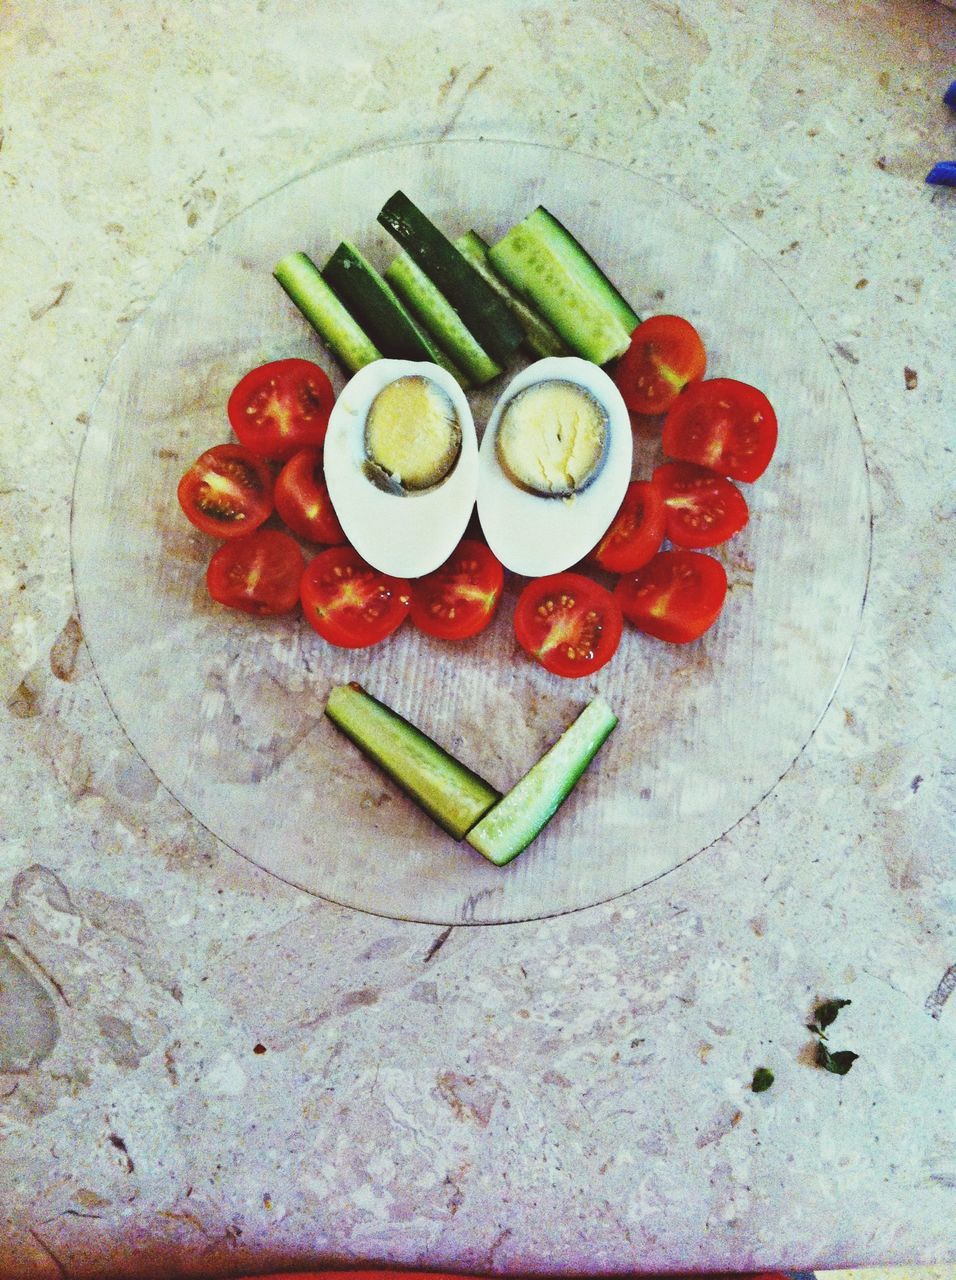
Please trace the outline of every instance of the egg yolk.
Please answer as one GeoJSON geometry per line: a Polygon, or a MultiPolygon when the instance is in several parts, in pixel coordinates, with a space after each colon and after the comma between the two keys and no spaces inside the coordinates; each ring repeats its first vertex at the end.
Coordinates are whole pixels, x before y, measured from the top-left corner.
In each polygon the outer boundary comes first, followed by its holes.
{"type": "Polygon", "coordinates": [[[598,473],[607,450],[608,434],[608,414],[598,400],[582,386],[565,380],[548,380],[527,387],[513,398],[503,412],[496,436],[496,449],[501,466],[515,484],[544,496],[569,496],[582,490],[598,473]]]}
{"type": "Polygon", "coordinates": [[[448,394],[434,382],[420,375],[411,375],[396,379],[381,390],[371,404],[365,424],[364,443],[372,480],[398,493],[434,487],[450,473],[460,453],[462,435],[455,408],[448,394]]]}

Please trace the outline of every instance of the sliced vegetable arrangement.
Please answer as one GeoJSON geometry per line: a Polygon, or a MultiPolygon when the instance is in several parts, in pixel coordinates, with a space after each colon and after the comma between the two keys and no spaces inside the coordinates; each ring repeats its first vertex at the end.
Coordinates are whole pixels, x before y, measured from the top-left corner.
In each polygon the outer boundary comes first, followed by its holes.
{"type": "MultiPolygon", "coordinates": [[[[211,598],[229,608],[266,617],[300,610],[326,643],[355,650],[381,643],[406,622],[441,643],[467,641],[492,624],[509,570],[529,579],[518,594],[512,623],[519,648],[546,671],[568,679],[591,676],[612,659],[627,628],[678,645],[699,639],[720,616],[729,588],[722,562],[707,553],[745,528],[751,513],[741,488],[763,475],[777,446],[777,419],[768,398],[756,388],[726,376],[705,378],[709,359],[699,332],[683,317],[658,314],[642,320],[570,230],[541,205],[491,244],[472,229],[452,240],[399,190],[377,214],[399,248],[382,271],[351,241],[342,241],[320,269],[304,251],[291,252],[275,266],[274,277],[352,377],[337,399],[327,372],[312,360],[279,358],[251,370],[239,380],[224,407],[237,442],[212,445],[182,475],[177,496],[187,519],[221,544],[210,560],[206,581],[211,598]],[[664,460],[649,477],[632,477],[632,415],[661,416],[664,460]],[[480,449],[466,390],[498,378],[520,349],[536,358],[508,382],[485,426],[480,449]],[[476,506],[482,536],[467,532],[476,506]]],[[[448,830],[500,866],[521,851],[557,807],[617,720],[597,702],[504,799],[363,690],[334,689],[328,716],[448,830]]]]}
{"type": "Polygon", "coordinates": [[[400,190],[381,209],[377,219],[395,238],[401,250],[381,274],[347,241],[339,245],[321,270],[302,250],[288,254],[274,268],[274,277],[344,366],[352,372],[381,357],[427,359],[454,369],[463,386],[482,385],[497,376],[520,346],[536,357],[575,355],[601,366],[627,351],[640,318],[577,239],[552,213],[540,206],[493,244],[488,244],[472,229],[452,241],[400,190]],[[409,320],[432,347],[430,354],[410,354],[409,320]]]}
{"type": "Polygon", "coordinates": [[[398,714],[368,694],[360,685],[356,683],[332,688],[325,709],[330,720],[415,801],[431,817],[452,837],[465,840],[498,867],[510,862],[534,840],[562,804],[617,723],[617,718],[602,698],[594,699],[542,758],[503,796],[475,773],[398,714]]]}

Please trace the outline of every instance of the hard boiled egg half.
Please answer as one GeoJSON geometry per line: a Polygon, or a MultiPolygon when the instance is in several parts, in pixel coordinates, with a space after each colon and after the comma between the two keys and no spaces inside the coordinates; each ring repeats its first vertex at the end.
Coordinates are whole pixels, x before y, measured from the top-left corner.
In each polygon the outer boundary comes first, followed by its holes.
{"type": "Polygon", "coordinates": [[[447,560],[464,533],[477,497],[478,451],[473,418],[466,398],[455,378],[438,364],[381,358],[360,369],[343,388],[332,410],[324,446],[324,471],[332,505],[350,543],[365,560],[379,570],[396,577],[413,578],[429,573],[447,560]]]}
{"type": "Polygon", "coordinates": [[[497,402],[486,428],[480,448],[477,505],[481,526],[491,551],[514,573],[532,577],[561,572],[585,557],[596,545],[616,515],[630,480],[633,446],[629,413],[612,379],[594,363],[575,357],[547,357],[528,366],[514,378],[497,402]]]}

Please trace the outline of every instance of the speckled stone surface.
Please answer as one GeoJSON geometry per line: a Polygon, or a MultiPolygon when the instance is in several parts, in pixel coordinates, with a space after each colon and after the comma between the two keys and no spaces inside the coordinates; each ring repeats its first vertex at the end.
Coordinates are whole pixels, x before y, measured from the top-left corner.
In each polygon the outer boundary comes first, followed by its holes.
{"type": "Polygon", "coordinates": [[[690,0],[686,3],[339,3],[38,0],[0,13],[0,278],[3,297],[0,492],[0,1277],[230,1275],[277,1266],[382,1262],[513,1273],[956,1261],[956,970],[953,772],[953,493],[956,194],[922,182],[933,161],[952,156],[956,121],[940,102],[953,73],[956,13],[918,0],[690,0]],[[170,274],[227,218],[289,178],[360,146],[448,134],[531,139],[616,159],[699,201],[771,263],[813,315],[857,411],[873,488],[873,565],[860,634],[836,697],[805,753],[768,798],[730,834],[678,871],[617,902],[541,923],[441,930],[338,909],[279,883],[222,846],[174,802],[128,744],[97,683],[75,613],[70,568],[70,486],[91,403],[127,328],[170,274]],[[847,997],[830,1042],[860,1055],[846,1078],[816,1069],[806,1021],[819,996],[847,997]],[[758,1065],[776,1074],[769,1092],[749,1089],[758,1065]]]}

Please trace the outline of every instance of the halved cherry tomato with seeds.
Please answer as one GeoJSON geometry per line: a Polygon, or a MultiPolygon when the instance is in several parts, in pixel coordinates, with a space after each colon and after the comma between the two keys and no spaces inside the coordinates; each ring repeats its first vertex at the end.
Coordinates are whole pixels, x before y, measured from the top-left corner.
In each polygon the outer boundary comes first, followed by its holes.
{"type": "Polygon", "coordinates": [[[688,548],[703,548],[715,546],[727,540],[745,526],[749,519],[749,509],[744,496],[731,480],[691,463],[672,462],[656,467],[652,478],[662,495],[666,513],[666,531],[668,539],[676,546],[688,548]]]}
{"type": "Polygon", "coordinates": [[[611,592],[590,578],[570,571],[532,580],[522,591],[516,604],[514,619],[515,635],[521,647],[545,669],[560,676],[575,678],[591,674],[605,665],[615,653],[621,640],[623,621],[620,605],[611,592]]]}
{"type": "Polygon", "coordinates": [[[410,607],[410,585],[407,580],[391,577],[372,567],[350,546],[327,547],[310,561],[302,575],[300,593],[305,617],[323,639],[339,647],[360,648],[376,644],[396,630],[407,617],[410,607]]]}
{"type": "Polygon", "coordinates": [[[429,635],[448,640],[461,640],[478,634],[489,624],[497,608],[503,588],[504,568],[485,544],[473,539],[464,539],[444,564],[431,573],[412,582],[411,621],[420,630],[429,635]]]}
{"type": "Polygon", "coordinates": [[[628,487],[621,507],[601,541],[590,556],[603,568],[614,573],[632,572],[643,566],[661,547],[665,534],[666,516],[663,495],[656,485],[648,481],[632,481],[628,487]]]}
{"type": "Polygon", "coordinates": [[[267,463],[241,445],[224,444],[213,447],[201,454],[182,477],[177,490],[179,503],[188,520],[205,534],[224,539],[242,537],[253,531],[266,520],[273,511],[274,503],[272,475],[267,463]]]}
{"type": "Polygon", "coordinates": [[[233,389],[227,404],[227,416],[237,439],[255,453],[271,459],[285,460],[304,447],[323,445],[335,396],[331,381],[322,368],[305,359],[289,358],[267,363],[248,372],[233,389]]]}
{"type": "Polygon", "coordinates": [[[324,478],[321,449],[307,448],[296,453],[285,463],[275,482],[275,510],[292,532],[309,541],[330,545],[339,545],[347,541],[332,505],[324,478]]]}
{"type": "Polygon", "coordinates": [[[294,611],[299,603],[299,588],[305,561],[300,548],[291,536],[281,531],[260,529],[250,534],[223,543],[213,555],[207,569],[207,585],[211,598],[228,607],[260,616],[273,616],[294,611]]]}
{"type": "Polygon", "coordinates": [[[668,412],[663,429],[663,449],[669,457],[697,464],[738,481],[753,482],[765,471],[773,455],[777,441],[777,421],[775,411],[764,393],[751,385],[728,378],[714,378],[687,387],[668,412]]]}
{"type": "Polygon", "coordinates": [[[697,551],[681,549],[661,552],[635,574],[622,577],[615,586],[615,594],[625,618],[640,631],[666,641],[681,644],[696,640],[715,622],[723,606],[727,589],[726,573],[721,563],[713,557],[697,551]]]}
{"type": "Polygon", "coordinates": [[[639,414],[657,414],[666,411],[687,384],[703,378],[706,368],[706,351],[697,330],[685,319],[672,315],[655,315],[642,322],[633,332],[630,345],[615,367],[614,380],[629,410],[639,414]]]}

